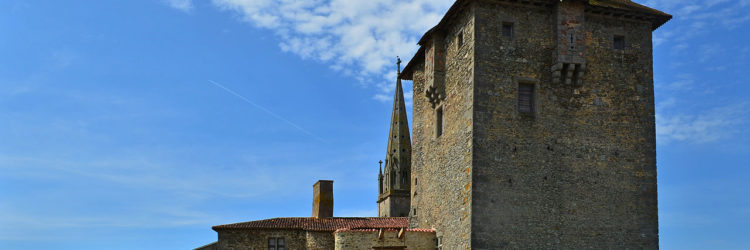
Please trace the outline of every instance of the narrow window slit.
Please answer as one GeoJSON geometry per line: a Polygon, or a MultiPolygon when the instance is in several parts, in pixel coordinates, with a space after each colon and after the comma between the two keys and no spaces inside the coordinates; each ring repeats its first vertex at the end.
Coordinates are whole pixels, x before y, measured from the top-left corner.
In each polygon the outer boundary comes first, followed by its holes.
{"type": "Polygon", "coordinates": [[[518,93],[518,108],[519,112],[524,113],[534,113],[534,85],[532,84],[519,84],[518,93]]]}
{"type": "Polygon", "coordinates": [[[440,107],[436,109],[436,137],[440,137],[442,135],[443,131],[443,109],[444,108],[440,107]]]}

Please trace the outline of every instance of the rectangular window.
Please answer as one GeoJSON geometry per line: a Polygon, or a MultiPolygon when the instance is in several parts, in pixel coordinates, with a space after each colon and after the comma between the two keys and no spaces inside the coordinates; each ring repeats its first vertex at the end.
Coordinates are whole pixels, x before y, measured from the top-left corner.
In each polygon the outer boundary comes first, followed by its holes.
{"type": "Polygon", "coordinates": [[[518,111],[522,113],[534,113],[534,84],[525,84],[521,83],[518,87],[518,111]]]}
{"type": "Polygon", "coordinates": [[[436,110],[436,124],[435,122],[436,130],[436,138],[441,136],[443,132],[443,109],[442,107],[438,107],[436,110]]]}
{"type": "Polygon", "coordinates": [[[461,31],[459,31],[457,37],[457,46],[459,50],[462,46],[464,42],[464,39],[463,30],[461,31]]]}
{"type": "Polygon", "coordinates": [[[269,238],[268,241],[268,249],[271,250],[285,250],[285,242],[284,238],[269,238]]]}
{"type": "Polygon", "coordinates": [[[613,43],[614,50],[615,49],[620,50],[624,50],[625,48],[625,40],[624,36],[622,36],[616,35],[618,36],[614,36],[613,43]]]}
{"type": "Polygon", "coordinates": [[[513,28],[514,24],[511,22],[503,22],[502,27],[502,36],[505,37],[512,38],[513,34],[513,28]]]}

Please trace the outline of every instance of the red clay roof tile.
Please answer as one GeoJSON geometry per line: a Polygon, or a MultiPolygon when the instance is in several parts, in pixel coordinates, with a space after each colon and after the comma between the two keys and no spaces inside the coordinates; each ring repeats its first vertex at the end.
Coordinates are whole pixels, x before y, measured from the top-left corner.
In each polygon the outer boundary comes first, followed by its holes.
{"type": "Polygon", "coordinates": [[[288,217],[284,218],[277,218],[214,226],[212,229],[216,231],[220,230],[243,229],[296,229],[310,231],[335,231],[339,229],[392,228],[406,228],[409,224],[408,218],[404,217],[392,217],[388,218],[370,217],[341,217],[325,218],[303,217],[288,217]]]}

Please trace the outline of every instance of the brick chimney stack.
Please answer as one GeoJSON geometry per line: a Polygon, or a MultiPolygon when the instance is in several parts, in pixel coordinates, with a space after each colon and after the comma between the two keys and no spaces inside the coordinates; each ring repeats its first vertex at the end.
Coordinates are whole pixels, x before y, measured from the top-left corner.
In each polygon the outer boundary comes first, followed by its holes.
{"type": "Polygon", "coordinates": [[[312,217],[317,218],[328,218],[333,217],[333,180],[320,180],[313,185],[313,208],[312,217]]]}

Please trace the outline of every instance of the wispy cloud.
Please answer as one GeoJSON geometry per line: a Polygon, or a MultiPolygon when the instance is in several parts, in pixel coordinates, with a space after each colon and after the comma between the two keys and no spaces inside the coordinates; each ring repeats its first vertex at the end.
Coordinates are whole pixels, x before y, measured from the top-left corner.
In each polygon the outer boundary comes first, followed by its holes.
{"type": "Polygon", "coordinates": [[[238,98],[273,117],[277,119],[282,121],[287,124],[302,132],[315,139],[325,143],[326,141],[320,137],[310,132],[299,125],[279,115],[263,106],[256,103],[250,100],[246,97],[227,87],[221,84],[211,80],[208,80],[208,82],[222,89],[232,95],[238,98]]]}
{"type": "Polygon", "coordinates": [[[749,118],[750,112],[750,103],[743,103],[724,106],[703,111],[704,112],[680,113],[671,113],[667,110],[676,105],[675,99],[671,98],[657,105],[656,126],[657,139],[660,144],[668,144],[672,142],[703,143],[713,142],[731,137],[737,134],[750,122],[749,118]]]}
{"type": "Polygon", "coordinates": [[[750,16],[746,14],[750,11],[750,0],[741,0],[737,1],[733,0],[637,0],[635,1],[667,12],[673,15],[675,19],[669,22],[682,24],[677,26],[671,25],[668,31],[659,32],[655,35],[654,42],[655,45],[662,45],[667,40],[671,40],[679,42],[684,41],[713,29],[720,28],[733,29],[746,22],[750,21],[750,16]]]}
{"type": "Polygon", "coordinates": [[[192,0],[164,0],[165,3],[169,6],[184,12],[191,12],[194,7],[192,0]]]}
{"type": "Polygon", "coordinates": [[[331,64],[331,68],[349,75],[357,79],[366,86],[375,86],[378,92],[373,99],[384,101],[389,100],[384,97],[393,91],[392,85],[395,80],[395,56],[409,57],[417,50],[416,43],[420,36],[432,26],[436,24],[453,1],[449,0],[411,0],[407,1],[389,0],[378,1],[364,0],[332,0],[328,1],[318,0],[305,1],[287,0],[213,0],[214,4],[222,9],[239,13],[242,20],[261,28],[273,30],[278,37],[281,50],[296,54],[303,58],[315,60],[331,64]]]}

